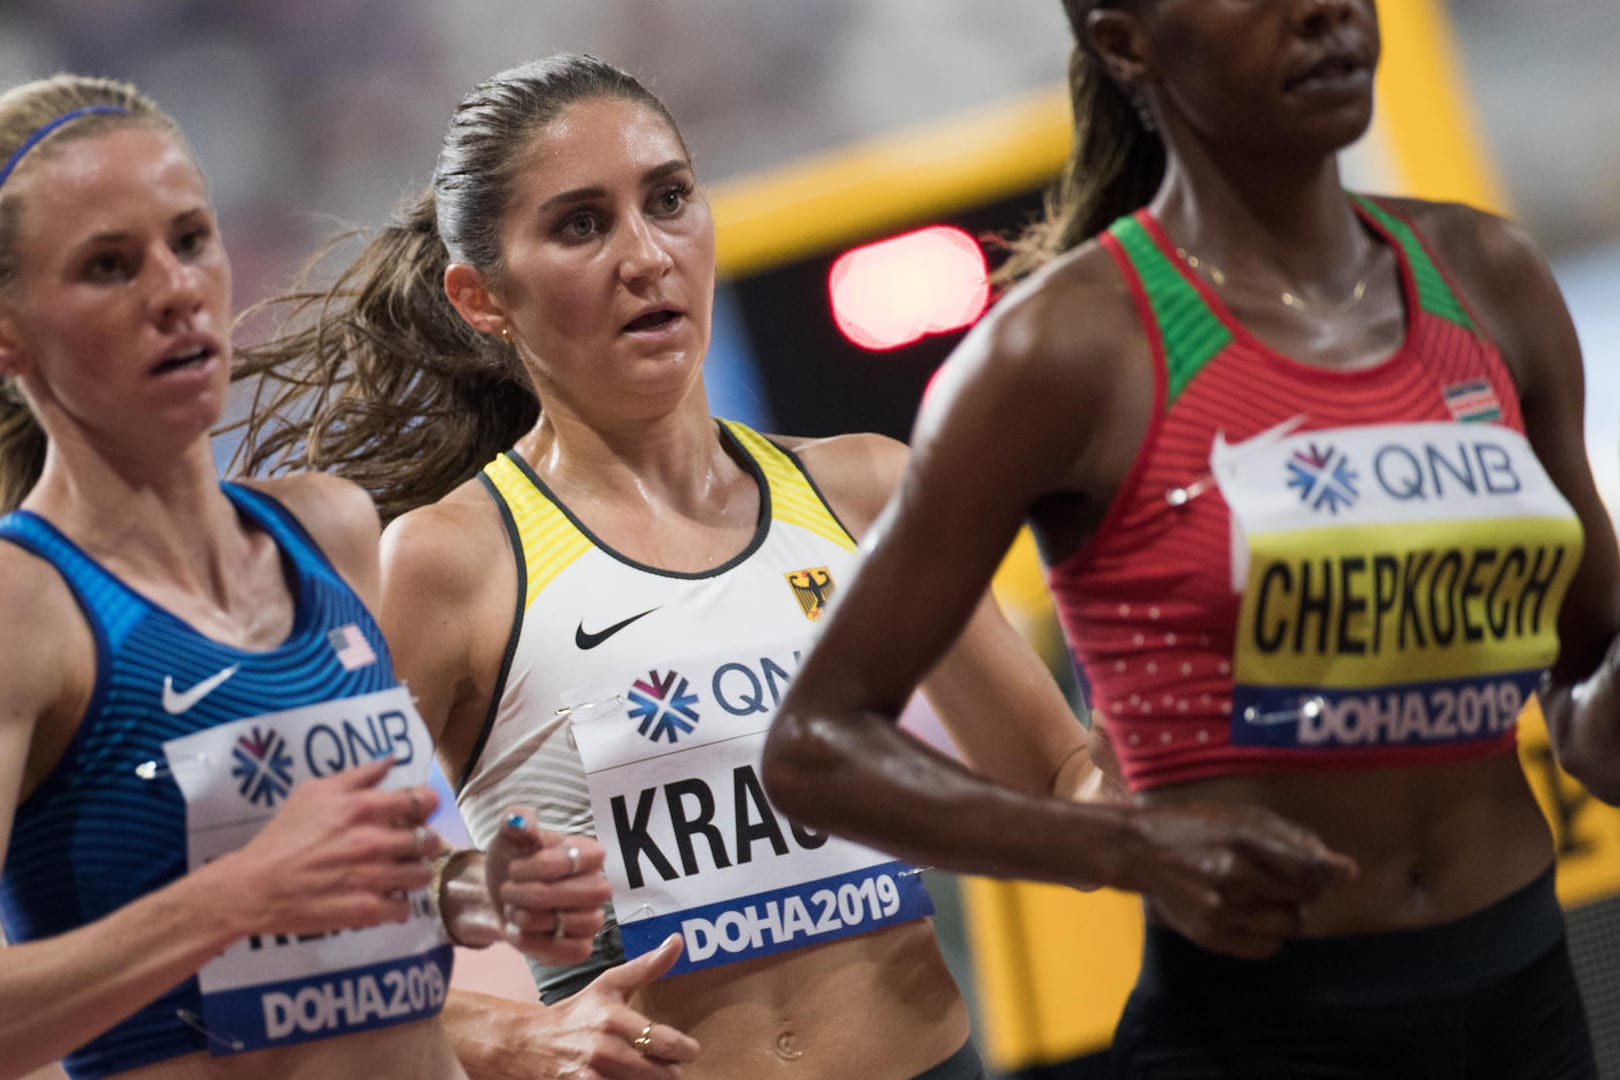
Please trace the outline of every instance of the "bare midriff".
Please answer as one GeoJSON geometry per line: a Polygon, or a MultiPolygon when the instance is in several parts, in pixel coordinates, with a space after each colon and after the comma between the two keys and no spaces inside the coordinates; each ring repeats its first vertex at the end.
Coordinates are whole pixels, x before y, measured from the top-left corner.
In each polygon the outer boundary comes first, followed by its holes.
{"type": "Polygon", "coordinates": [[[682,1029],[697,1039],[703,1048],[698,1063],[682,1066],[682,1076],[700,1080],[766,1080],[787,1076],[803,1080],[847,1080],[854,1062],[863,1080],[908,1080],[949,1057],[965,1043],[969,1029],[967,1009],[944,963],[929,921],[918,921],[817,946],[666,979],[644,990],[637,1003],[649,1016],[682,1029]]]}
{"type": "Polygon", "coordinates": [[[1320,771],[1230,776],[1152,788],[1138,797],[1143,804],[1230,802],[1264,806],[1316,832],[1328,846],[1357,860],[1360,875],[1353,881],[1330,889],[1305,910],[1305,937],[1319,937],[1416,929],[1447,923],[1488,906],[1536,879],[1553,861],[1552,837],[1515,755],[1509,753],[1450,765],[1334,772],[1320,771]]]}

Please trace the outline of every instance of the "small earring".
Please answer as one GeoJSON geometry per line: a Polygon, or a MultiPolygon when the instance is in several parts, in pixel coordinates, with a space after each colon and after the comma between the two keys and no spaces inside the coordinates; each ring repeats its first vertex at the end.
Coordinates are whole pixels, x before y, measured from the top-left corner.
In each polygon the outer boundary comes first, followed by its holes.
{"type": "Polygon", "coordinates": [[[510,339],[510,328],[507,326],[503,326],[500,332],[502,339],[509,341],[510,339]]]}
{"type": "Polygon", "coordinates": [[[1158,129],[1157,124],[1151,109],[1146,99],[1140,92],[1130,94],[1130,98],[1144,130],[1150,133],[1155,133],[1158,129]]]}

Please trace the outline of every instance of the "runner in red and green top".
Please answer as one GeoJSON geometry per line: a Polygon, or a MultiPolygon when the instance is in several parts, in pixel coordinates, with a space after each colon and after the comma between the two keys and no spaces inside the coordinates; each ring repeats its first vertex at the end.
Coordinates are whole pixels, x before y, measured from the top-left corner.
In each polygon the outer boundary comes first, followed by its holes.
{"type": "Polygon", "coordinates": [[[1216,822],[1263,810],[1293,819],[1356,866],[1279,860],[1268,850],[1234,852],[1229,884],[1153,897],[1142,977],[1115,1038],[1119,1076],[1594,1076],[1595,1069],[1551,883],[1552,841],[1511,749],[1513,713],[1552,662],[1541,698],[1565,760],[1610,798],[1620,793],[1611,648],[1620,629],[1620,559],[1584,455],[1579,344],[1550,271],[1513,225],[1467,207],[1348,195],[1336,156],[1368,129],[1380,42],[1373,0],[1065,0],[1076,43],[1070,70],[1077,140],[1047,221],[1024,238],[1007,272],[1020,280],[949,361],[916,426],[912,465],[859,578],[846,588],[785,701],[766,751],[766,789],[788,814],[921,862],[1012,877],[1073,882],[1098,874],[1095,849],[1078,844],[1075,809],[999,789],[903,742],[889,721],[949,641],[1021,524],[1033,526],[1074,649],[1136,793],[1137,815],[1121,814],[1104,884],[1143,888],[1133,854],[1176,846],[1182,835],[1154,828],[1153,811],[1198,808],[1216,822]],[[1258,867],[1275,882],[1271,920],[1214,911],[1258,867]]]}

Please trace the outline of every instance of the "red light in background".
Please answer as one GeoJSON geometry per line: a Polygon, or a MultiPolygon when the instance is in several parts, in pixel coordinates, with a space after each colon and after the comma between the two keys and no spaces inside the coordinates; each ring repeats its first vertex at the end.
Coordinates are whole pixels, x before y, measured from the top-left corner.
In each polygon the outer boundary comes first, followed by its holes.
{"type": "Polygon", "coordinates": [[[947,332],[971,325],[985,311],[989,296],[988,271],[984,255],[976,241],[963,230],[950,226],[934,226],[856,248],[837,258],[830,271],[829,285],[833,314],[838,327],[852,343],[870,350],[887,350],[910,344],[929,334],[947,332]]]}

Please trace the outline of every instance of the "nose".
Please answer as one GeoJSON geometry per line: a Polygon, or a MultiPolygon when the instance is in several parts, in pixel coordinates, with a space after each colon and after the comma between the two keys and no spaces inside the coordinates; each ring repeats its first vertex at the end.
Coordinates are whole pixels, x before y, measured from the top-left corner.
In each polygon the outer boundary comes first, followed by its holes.
{"type": "Polygon", "coordinates": [[[188,323],[203,303],[202,272],[197,266],[181,258],[165,244],[157,244],[148,259],[148,271],[152,278],[152,290],[149,301],[149,311],[155,322],[164,330],[188,323]]]}
{"type": "Polygon", "coordinates": [[[619,264],[620,278],[627,285],[634,286],[661,278],[673,268],[674,262],[662,235],[655,225],[644,217],[638,214],[630,216],[619,232],[624,245],[619,264]]]}
{"type": "Polygon", "coordinates": [[[1307,37],[1317,37],[1347,23],[1353,18],[1356,8],[1371,0],[1298,0],[1294,8],[1296,24],[1300,32],[1307,37]]]}

